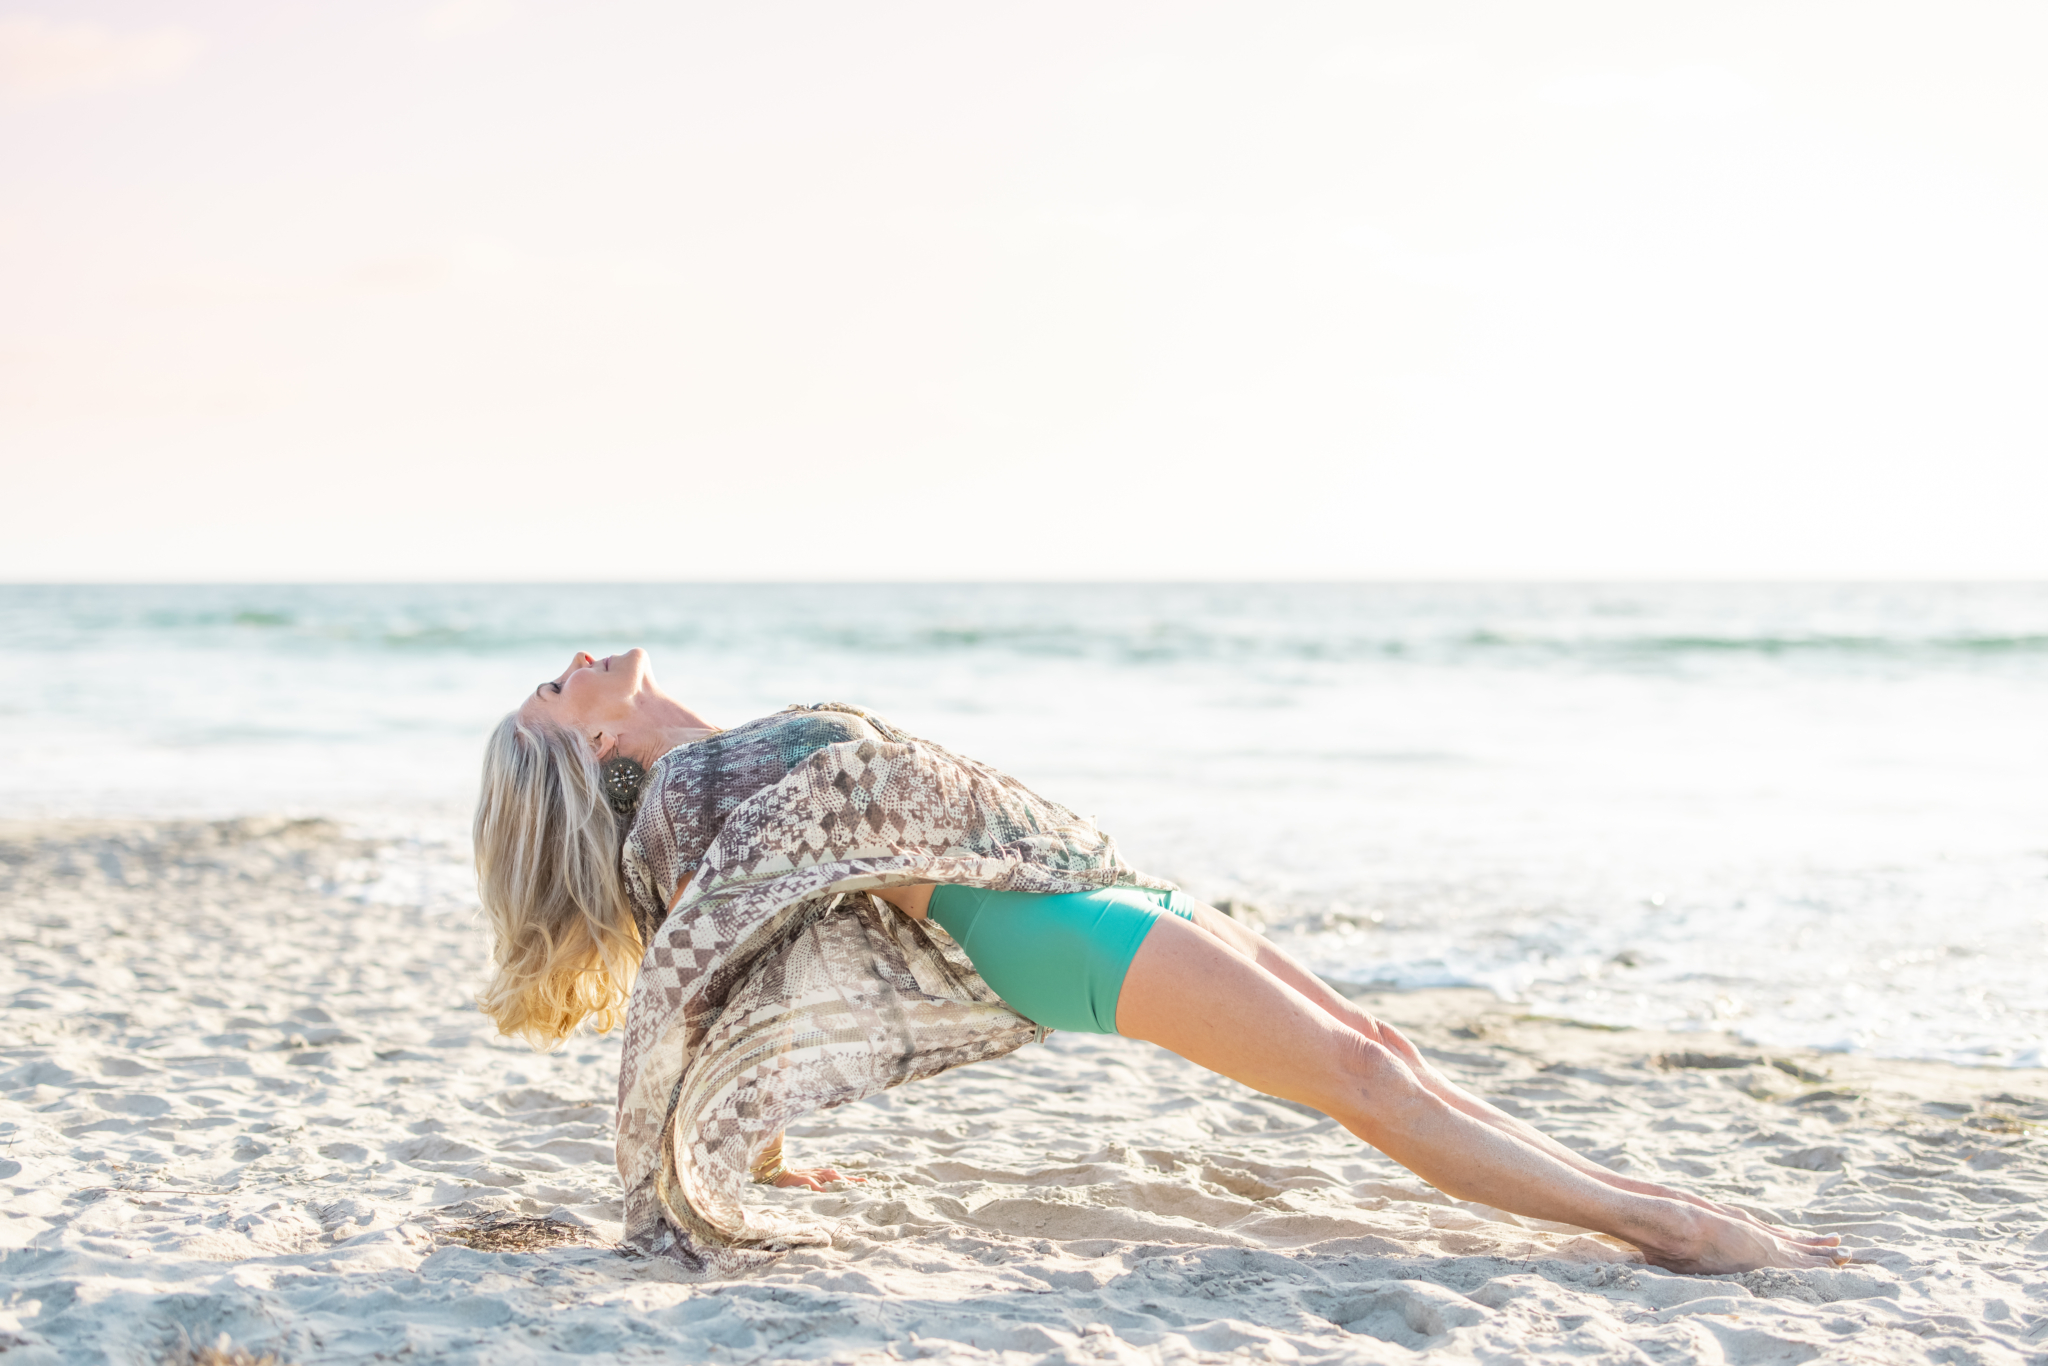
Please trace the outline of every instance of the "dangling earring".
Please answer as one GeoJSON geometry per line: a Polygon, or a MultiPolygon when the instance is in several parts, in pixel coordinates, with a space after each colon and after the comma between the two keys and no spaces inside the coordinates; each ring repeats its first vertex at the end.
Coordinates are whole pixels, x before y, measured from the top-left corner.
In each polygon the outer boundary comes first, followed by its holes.
{"type": "Polygon", "coordinates": [[[600,772],[603,788],[608,805],[622,821],[631,818],[638,804],[646,777],[646,768],[637,761],[623,755],[616,755],[601,765],[600,772]]]}

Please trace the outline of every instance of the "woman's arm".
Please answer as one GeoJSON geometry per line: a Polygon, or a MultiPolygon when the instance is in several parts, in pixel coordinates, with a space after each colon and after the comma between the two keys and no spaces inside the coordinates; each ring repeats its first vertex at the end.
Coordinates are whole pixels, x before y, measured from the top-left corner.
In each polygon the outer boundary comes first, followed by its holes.
{"type": "MultiPolygon", "coordinates": [[[[844,1181],[858,1183],[864,1182],[864,1177],[842,1173],[831,1166],[806,1169],[787,1167],[784,1162],[784,1134],[778,1133],[770,1140],[749,1171],[754,1183],[785,1188],[803,1187],[816,1191],[823,1190],[827,1183],[844,1181]]],[[[683,876],[670,897],[667,908],[670,912],[680,903],[693,878],[693,873],[683,876]]]]}
{"type": "Polygon", "coordinates": [[[770,1141],[749,1170],[754,1183],[785,1188],[801,1187],[820,1192],[829,1183],[843,1181],[862,1183],[866,1178],[842,1173],[830,1166],[803,1170],[784,1166],[784,1134],[778,1133],[770,1141]]]}

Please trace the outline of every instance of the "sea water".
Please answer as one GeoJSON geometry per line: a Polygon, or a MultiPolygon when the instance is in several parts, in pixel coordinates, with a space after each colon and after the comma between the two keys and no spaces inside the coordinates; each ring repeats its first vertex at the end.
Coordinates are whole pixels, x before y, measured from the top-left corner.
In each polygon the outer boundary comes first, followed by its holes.
{"type": "Polygon", "coordinates": [[[728,726],[799,701],[848,700],[1009,772],[1104,824],[1133,863],[1260,918],[1270,934],[1331,978],[1367,985],[1481,985],[1531,1010],[1596,1023],[1727,1029],[1767,1046],[1799,1045],[1990,1064],[2048,1064],[2048,586],[1371,585],[0,587],[0,817],[329,815],[383,842],[358,894],[426,900],[458,912],[472,895],[463,837],[485,732],[576,651],[648,647],[664,686],[728,726]]]}

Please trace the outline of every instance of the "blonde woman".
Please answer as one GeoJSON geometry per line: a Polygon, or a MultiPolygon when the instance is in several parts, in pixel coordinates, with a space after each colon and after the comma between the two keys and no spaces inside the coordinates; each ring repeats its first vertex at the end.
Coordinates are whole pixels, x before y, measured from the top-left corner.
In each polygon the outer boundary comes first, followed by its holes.
{"type": "MultiPolygon", "coordinates": [[[[783,1170],[761,1114],[794,1115],[1004,1050],[1053,1028],[1118,1034],[1152,1043],[1267,1094],[1312,1106],[1454,1198],[1607,1233],[1636,1245],[1653,1264],[1699,1273],[1836,1264],[1835,1242],[1768,1225],[1737,1209],[1607,1170],[1455,1085],[1408,1042],[1246,926],[1121,864],[1099,831],[992,770],[908,736],[854,707],[796,708],[725,731],[660,689],[638,649],[600,659],[579,652],[504,719],[490,739],[474,833],[480,891],[492,933],[495,973],[479,1002],[502,1031],[551,1047],[586,1021],[605,1031],[618,1023],[644,960],[664,983],[635,997],[621,1101],[621,1176],[658,1212],[667,1251],[716,1269],[722,1244],[776,1246],[714,1189],[721,1141],[775,1184],[818,1186],[839,1172],[783,1170]],[[873,1079],[790,1097],[769,1071],[728,1068],[706,1085],[704,1138],[677,1139],[677,1096],[711,1064],[700,1065],[745,968],[752,1009],[803,988],[778,976],[777,954],[798,954],[804,925],[843,929],[818,962],[872,950],[881,966],[855,971],[851,990],[888,993],[937,1018],[978,1021],[986,1047],[927,1046],[875,1029],[873,1079]],[[660,1125],[662,1140],[627,1143],[627,1130],[660,1125]]],[[[786,1035],[776,1048],[748,1047],[795,1065],[802,1041],[786,1035]]]]}

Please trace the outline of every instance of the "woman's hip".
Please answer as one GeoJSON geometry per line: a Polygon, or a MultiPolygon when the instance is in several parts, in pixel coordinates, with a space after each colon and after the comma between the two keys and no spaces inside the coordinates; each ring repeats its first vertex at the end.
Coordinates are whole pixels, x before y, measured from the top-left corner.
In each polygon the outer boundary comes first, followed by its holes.
{"type": "Polygon", "coordinates": [[[1191,901],[1182,893],[1116,886],[1071,894],[1040,894],[941,884],[932,893],[927,915],[952,935],[993,990],[1018,1013],[1047,1028],[1115,1034],[1116,1004],[1130,963],[1158,919],[1165,914],[1192,920],[1191,901]]]}

